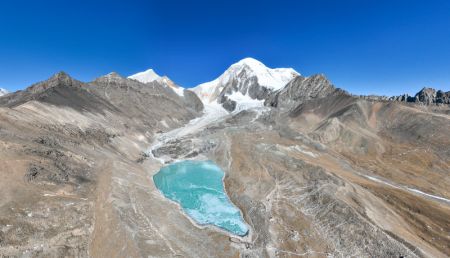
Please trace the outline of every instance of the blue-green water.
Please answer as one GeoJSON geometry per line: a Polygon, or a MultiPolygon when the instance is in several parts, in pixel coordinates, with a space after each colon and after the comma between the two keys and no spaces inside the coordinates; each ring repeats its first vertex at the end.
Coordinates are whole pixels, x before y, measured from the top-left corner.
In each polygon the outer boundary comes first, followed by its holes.
{"type": "Polygon", "coordinates": [[[182,161],[165,166],[156,174],[152,177],[157,188],[162,192],[164,196],[180,204],[184,211],[198,223],[202,225],[211,224],[219,227],[237,235],[242,236],[247,234],[248,229],[241,216],[239,209],[232,204],[225,192],[222,179],[225,173],[216,165],[211,161],[182,161]]]}

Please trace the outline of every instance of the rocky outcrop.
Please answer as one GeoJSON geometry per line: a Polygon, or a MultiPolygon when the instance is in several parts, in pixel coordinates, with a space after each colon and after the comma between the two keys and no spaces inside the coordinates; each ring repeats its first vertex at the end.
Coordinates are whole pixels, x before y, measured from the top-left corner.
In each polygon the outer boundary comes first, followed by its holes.
{"type": "Polygon", "coordinates": [[[219,101],[225,96],[233,94],[235,92],[239,92],[244,95],[248,95],[250,98],[255,99],[261,100],[267,98],[269,94],[272,90],[271,90],[266,87],[259,84],[256,77],[252,77],[246,78],[245,72],[242,73],[239,78],[231,80],[226,84],[221,92],[218,97],[219,101]]]}
{"type": "Polygon", "coordinates": [[[450,104],[450,91],[444,92],[440,90],[439,89],[436,93],[436,96],[435,103],[440,104],[450,104]]]}
{"type": "Polygon", "coordinates": [[[327,78],[324,75],[320,74],[309,77],[305,77],[299,76],[295,78],[283,88],[273,93],[266,99],[265,104],[267,106],[275,107],[283,109],[289,109],[294,108],[303,102],[312,99],[322,98],[328,96],[332,94],[341,93],[345,93],[344,91],[339,89],[335,88],[327,78]]]}
{"type": "Polygon", "coordinates": [[[427,105],[429,105],[433,103],[435,103],[436,99],[436,90],[435,90],[431,88],[423,88],[422,90],[418,92],[415,96],[415,101],[418,102],[423,103],[427,105]]]}
{"type": "Polygon", "coordinates": [[[390,97],[373,95],[360,95],[355,97],[372,101],[394,101],[401,102],[416,103],[425,105],[442,104],[450,104],[450,91],[446,92],[440,90],[436,90],[432,88],[427,88],[425,87],[413,96],[409,96],[408,94],[404,94],[390,97]]]}
{"type": "Polygon", "coordinates": [[[183,92],[184,94],[184,101],[187,106],[197,112],[201,112],[204,108],[204,106],[202,102],[199,98],[193,91],[185,89],[183,92]]]}
{"type": "Polygon", "coordinates": [[[431,88],[424,88],[416,94],[414,98],[414,102],[418,103],[422,103],[427,105],[436,104],[450,104],[450,91],[448,92],[444,92],[440,90],[436,91],[435,89],[431,88]]]}
{"type": "Polygon", "coordinates": [[[391,100],[403,102],[415,102],[414,99],[414,97],[412,97],[407,94],[403,94],[399,96],[390,97],[389,100],[391,100]]]}
{"type": "Polygon", "coordinates": [[[386,96],[370,95],[357,95],[356,97],[370,101],[388,101],[389,99],[390,98],[386,96]]]}
{"type": "Polygon", "coordinates": [[[237,103],[237,102],[228,98],[227,96],[223,95],[218,100],[218,102],[222,104],[223,108],[230,112],[234,111],[236,109],[237,103]]]}

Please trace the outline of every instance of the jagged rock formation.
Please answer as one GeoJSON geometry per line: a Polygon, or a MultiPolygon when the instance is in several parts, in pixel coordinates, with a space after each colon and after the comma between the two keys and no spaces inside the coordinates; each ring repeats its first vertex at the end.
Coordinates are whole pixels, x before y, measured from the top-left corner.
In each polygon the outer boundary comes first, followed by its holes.
{"type": "MultiPolygon", "coordinates": [[[[389,99],[390,98],[386,96],[370,95],[357,95],[356,97],[370,101],[388,101],[389,99]]],[[[398,97],[401,99],[402,99],[402,97],[398,97]]]]}
{"type": "Polygon", "coordinates": [[[368,100],[375,101],[394,101],[401,102],[416,103],[425,105],[440,104],[446,104],[446,105],[450,104],[450,91],[446,92],[440,90],[436,90],[432,88],[427,88],[425,87],[413,96],[409,96],[408,94],[404,94],[397,96],[388,97],[384,96],[368,95],[370,96],[360,95],[356,97],[368,100]]]}
{"type": "Polygon", "coordinates": [[[417,102],[422,103],[427,105],[434,104],[450,104],[450,91],[448,92],[444,92],[440,90],[436,91],[435,89],[431,88],[424,88],[416,94],[413,102],[417,102]]]}
{"type": "Polygon", "coordinates": [[[315,75],[310,77],[306,77],[298,76],[281,89],[272,93],[271,95],[266,98],[265,105],[268,106],[283,108],[291,108],[297,106],[301,103],[310,99],[323,98],[333,94],[348,94],[340,89],[336,89],[328,80],[324,75],[315,75]]]}

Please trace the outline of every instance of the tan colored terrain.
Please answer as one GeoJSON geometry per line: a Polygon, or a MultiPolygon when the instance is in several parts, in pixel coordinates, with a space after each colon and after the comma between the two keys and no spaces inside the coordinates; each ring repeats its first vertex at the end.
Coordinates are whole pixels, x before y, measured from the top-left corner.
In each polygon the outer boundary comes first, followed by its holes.
{"type": "Polygon", "coordinates": [[[341,95],[308,100],[289,110],[263,108],[235,113],[219,119],[188,124],[189,120],[202,116],[200,112],[158,84],[151,87],[113,75],[84,85],[61,74],[49,81],[5,100],[0,98],[0,229],[0,256],[21,257],[336,257],[448,257],[450,253],[450,148],[450,117],[444,112],[419,105],[371,101],[341,95]],[[244,237],[237,237],[211,226],[199,226],[185,215],[178,206],[163,197],[153,184],[152,177],[162,165],[159,160],[188,159],[212,159],[226,171],[225,188],[231,199],[242,211],[251,231],[244,237]],[[153,146],[153,155],[146,155],[144,151],[153,146]]]}

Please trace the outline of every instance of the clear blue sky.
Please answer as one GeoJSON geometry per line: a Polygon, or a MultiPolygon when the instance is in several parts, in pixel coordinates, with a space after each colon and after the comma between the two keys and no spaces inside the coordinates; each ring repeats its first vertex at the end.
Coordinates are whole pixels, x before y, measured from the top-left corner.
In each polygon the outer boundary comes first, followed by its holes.
{"type": "Polygon", "coordinates": [[[0,2],[0,86],[9,90],[21,89],[37,81],[43,80],[62,69],[81,81],[89,81],[113,70],[125,76],[151,68],[188,88],[217,77],[232,63],[249,56],[258,59],[270,67],[292,67],[305,76],[323,72],[337,86],[355,93],[373,93],[391,95],[403,93],[414,93],[424,86],[431,86],[450,91],[450,1],[394,1],[373,1],[365,0],[343,1],[330,0],[300,1],[242,1],[168,1],[140,1],[136,0],[118,1],[60,1],[24,1],[17,0],[0,2]]]}

